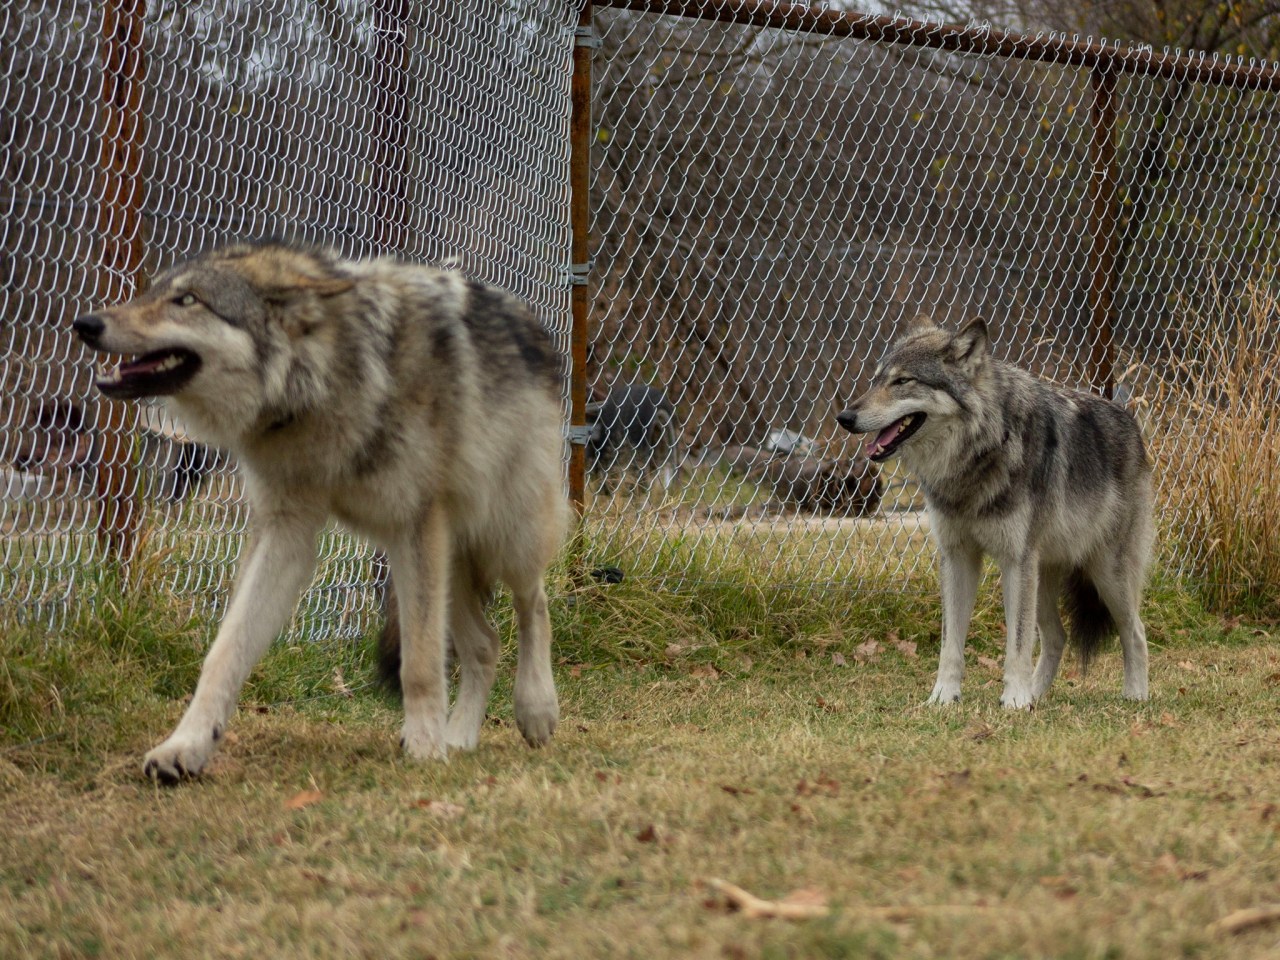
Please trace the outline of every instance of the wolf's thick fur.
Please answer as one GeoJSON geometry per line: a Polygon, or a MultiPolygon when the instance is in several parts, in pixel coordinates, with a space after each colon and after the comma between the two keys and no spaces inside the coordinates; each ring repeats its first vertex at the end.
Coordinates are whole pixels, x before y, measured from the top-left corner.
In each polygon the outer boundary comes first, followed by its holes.
{"type": "Polygon", "coordinates": [[[965,639],[976,596],[984,553],[992,556],[1001,569],[1007,633],[1003,706],[1026,709],[1048,690],[1057,671],[1066,638],[1057,603],[1064,596],[1075,644],[1085,660],[1117,628],[1124,653],[1124,696],[1140,700],[1148,697],[1148,653],[1139,607],[1153,537],[1151,469],[1136,420],[1122,407],[1099,397],[1058,387],[991,357],[986,324],[976,319],[955,334],[919,319],[883,360],[868,391],[836,418],[849,431],[872,434],[865,451],[875,461],[898,455],[922,487],[940,557],[943,623],[939,673],[929,703],[959,701],[965,639]],[[1038,661],[1031,663],[1038,629],[1041,645],[1038,661]]]}
{"type": "Polygon", "coordinates": [[[561,469],[560,361],[549,337],[518,299],[457,273],[385,259],[346,261],[329,252],[279,243],[230,246],[171,268],[135,301],[78,319],[74,329],[95,350],[134,357],[98,381],[103,392],[116,397],[163,395],[190,432],[237,455],[252,504],[251,532],[229,608],[206,659],[194,697],[174,733],[145,757],[145,773],[166,782],[199,773],[222,737],[245,678],[285,623],[314,571],[317,535],[332,516],[385,549],[396,581],[402,637],[403,747],[412,759],[444,758],[449,747],[475,747],[499,655],[499,640],[482,607],[496,579],[512,588],[519,650],[514,697],[517,725],[530,745],[546,743],[557,724],[558,710],[550,663],[550,629],[543,575],[562,539],[568,514],[561,469]],[[445,667],[446,630],[457,652],[461,683],[450,714],[445,667]]]}

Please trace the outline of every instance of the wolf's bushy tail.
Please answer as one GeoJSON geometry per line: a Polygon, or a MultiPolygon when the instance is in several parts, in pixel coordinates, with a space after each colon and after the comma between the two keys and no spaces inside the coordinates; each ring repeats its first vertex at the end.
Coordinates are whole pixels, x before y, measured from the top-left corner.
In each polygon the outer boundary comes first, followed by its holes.
{"type": "Polygon", "coordinates": [[[1082,569],[1077,568],[1067,577],[1063,591],[1064,608],[1069,626],[1069,636],[1072,644],[1079,651],[1082,672],[1086,670],[1093,657],[1116,632],[1116,625],[1110,612],[1102,600],[1094,583],[1090,580],[1082,569]]]}
{"type": "Polygon", "coordinates": [[[379,684],[392,693],[399,695],[401,691],[400,669],[401,665],[401,635],[398,608],[393,582],[388,574],[382,589],[382,606],[384,617],[383,628],[378,637],[376,653],[377,657],[376,672],[379,684]]]}

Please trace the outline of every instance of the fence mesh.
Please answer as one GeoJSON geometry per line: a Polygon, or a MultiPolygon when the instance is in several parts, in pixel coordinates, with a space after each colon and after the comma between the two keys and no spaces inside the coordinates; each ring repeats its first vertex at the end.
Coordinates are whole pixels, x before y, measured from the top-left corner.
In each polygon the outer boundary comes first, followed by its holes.
{"type": "MultiPolygon", "coordinates": [[[[163,558],[155,573],[200,612],[214,614],[225,597],[247,518],[246,500],[226,458],[192,443],[155,408],[104,404],[91,384],[93,361],[70,337],[70,321],[110,297],[126,298],[136,278],[103,252],[122,245],[141,251],[141,278],[191,253],[243,237],[286,236],[337,247],[348,255],[396,254],[426,262],[454,256],[468,273],[515,291],[567,344],[568,82],[575,9],[568,3],[498,0],[465,4],[291,0],[206,0],[198,3],[55,0],[5,4],[1,10],[0,256],[3,260],[0,449],[4,494],[0,516],[0,603],[53,623],[101,558],[94,487],[103,449],[114,439],[126,443],[133,466],[124,495],[142,510],[143,555],[163,558]],[[132,177],[118,171],[123,150],[139,157],[132,177]],[[129,50],[134,23],[141,37],[129,50]]],[[[334,529],[324,535],[318,581],[304,597],[298,622],[303,635],[350,636],[365,630],[375,603],[367,548],[334,529]]]]}
{"type": "MultiPolygon", "coordinates": [[[[1123,73],[1113,78],[1115,226],[1110,333],[1103,344],[1092,315],[1094,272],[1094,78],[1086,68],[623,10],[599,10],[592,210],[596,255],[590,381],[597,401],[620,396],[618,385],[641,383],[660,389],[673,406],[687,452],[683,486],[657,490],[643,481],[628,489],[593,481],[592,518],[607,551],[651,569],[673,541],[702,550],[713,562],[745,562],[777,581],[863,583],[930,564],[920,497],[899,471],[881,473],[879,505],[856,439],[840,431],[833,416],[862,391],[889,340],[919,313],[951,326],[982,315],[993,329],[996,355],[1064,384],[1100,390],[1099,349],[1111,354],[1115,395],[1139,415],[1155,458],[1161,506],[1161,562],[1176,573],[1200,571],[1208,538],[1200,510],[1221,419],[1262,413],[1280,400],[1274,312],[1267,298],[1277,256],[1280,198],[1275,94],[1123,73]],[[1243,396],[1231,401],[1219,360],[1251,350],[1259,365],[1243,396]]],[[[1069,41],[1047,36],[1028,40],[1049,47],[1069,41]]]]}
{"type": "MultiPolygon", "coordinates": [[[[1161,560],[1173,571],[1198,572],[1210,543],[1202,508],[1207,475],[1223,459],[1218,423],[1255,416],[1270,424],[1280,394],[1272,288],[1280,217],[1275,95],[1238,86],[1120,74],[1113,79],[1115,225],[1109,334],[1095,322],[1093,76],[1087,68],[611,9],[596,9],[592,135],[587,544],[594,557],[642,577],[688,561],[691,576],[713,576],[718,564],[744,564],[774,582],[851,584],[913,572],[928,560],[919,497],[901,474],[869,468],[832,418],[856,394],[899,325],[923,311],[948,324],[981,314],[993,325],[997,354],[1061,382],[1101,389],[1098,350],[1110,353],[1116,395],[1140,415],[1155,456],[1161,500],[1161,560]]],[[[98,508],[104,450],[127,447],[129,489],[159,574],[200,613],[217,614],[238,553],[248,510],[227,458],[191,442],[155,408],[104,404],[91,387],[91,361],[69,336],[70,320],[186,254],[243,236],[290,235],[362,256],[390,251],[419,261],[458,257],[466,271],[523,295],[567,346],[569,335],[569,83],[577,5],[569,0],[488,0],[474,4],[306,0],[171,2],[30,0],[1,8],[0,129],[0,343],[0,601],[53,624],[101,559],[98,508]],[[141,29],[136,45],[117,24],[133,15],[141,29]]],[[[317,584],[305,595],[297,627],[305,637],[361,634],[376,604],[369,551],[335,529],[325,535],[317,584]]]]}

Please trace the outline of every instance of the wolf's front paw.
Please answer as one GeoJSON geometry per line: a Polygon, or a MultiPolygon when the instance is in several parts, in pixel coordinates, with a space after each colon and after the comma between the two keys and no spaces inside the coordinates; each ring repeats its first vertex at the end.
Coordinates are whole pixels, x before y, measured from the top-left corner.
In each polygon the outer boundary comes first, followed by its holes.
{"type": "Polygon", "coordinates": [[[1126,679],[1123,689],[1123,698],[1136,701],[1145,701],[1149,699],[1149,692],[1146,678],[1143,678],[1139,681],[1131,681],[1126,679]]]}
{"type": "Polygon", "coordinates": [[[198,776],[216,749],[214,737],[194,738],[176,733],[144,756],[143,771],[148,778],[167,785],[198,776]]]}
{"type": "Polygon", "coordinates": [[[925,705],[946,706],[961,702],[961,692],[959,687],[938,681],[932,691],[925,705]]]}
{"type": "Polygon", "coordinates": [[[551,700],[538,700],[535,704],[517,703],[515,711],[517,726],[525,741],[532,747],[540,747],[550,741],[558,723],[558,704],[553,694],[551,700]]]}
{"type": "Polygon", "coordinates": [[[428,761],[447,760],[448,748],[440,724],[425,724],[406,721],[402,729],[401,746],[408,759],[419,761],[428,761]]]}
{"type": "Polygon", "coordinates": [[[1006,686],[1000,702],[1005,709],[1014,710],[1032,710],[1035,699],[1030,689],[1023,687],[1006,686]]]}

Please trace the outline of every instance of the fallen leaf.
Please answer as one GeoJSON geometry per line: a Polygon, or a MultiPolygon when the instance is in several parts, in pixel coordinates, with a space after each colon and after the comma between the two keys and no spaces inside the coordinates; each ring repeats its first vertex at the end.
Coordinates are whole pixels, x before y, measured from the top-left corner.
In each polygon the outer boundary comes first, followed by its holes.
{"type": "Polygon", "coordinates": [[[1124,776],[1121,781],[1124,785],[1138,792],[1144,798],[1150,798],[1165,795],[1144,784],[1138,782],[1127,776],[1124,776]]]}
{"type": "Polygon", "coordinates": [[[847,662],[845,658],[839,651],[832,653],[832,662],[834,666],[841,667],[847,666],[847,662]]]}
{"type": "Polygon", "coordinates": [[[1200,672],[1200,667],[1192,661],[1185,660],[1177,663],[1178,667],[1186,671],[1196,673],[1200,672]]]}
{"type": "Polygon", "coordinates": [[[855,649],[855,658],[861,661],[869,661],[875,658],[881,650],[881,644],[877,641],[873,639],[858,645],[855,649]]]}
{"type": "Polygon", "coordinates": [[[658,835],[656,829],[652,823],[646,826],[635,835],[635,839],[639,842],[644,843],[653,843],[658,841],[658,835]]]}
{"type": "Polygon", "coordinates": [[[353,690],[346,682],[342,672],[341,668],[335,668],[331,685],[334,693],[343,697],[349,698],[353,696],[353,690]]]}
{"type": "Polygon", "coordinates": [[[284,809],[289,810],[299,810],[318,802],[323,799],[323,795],[322,791],[316,790],[306,790],[296,794],[284,802],[284,809]]]}
{"type": "Polygon", "coordinates": [[[969,739],[979,742],[984,741],[994,736],[996,732],[995,728],[983,722],[977,722],[969,728],[966,732],[969,739]]]}
{"type": "Polygon", "coordinates": [[[840,784],[824,772],[820,772],[817,778],[811,783],[803,778],[797,783],[796,792],[798,796],[811,796],[820,794],[832,797],[838,797],[840,790],[840,784]]]}
{"type": "Polygon", "coordinates": [[[728,785],[721,785],[720,789],[725,792],[735,796],[740,795],[750,795],[756,793],[753,789],[728,785]]]}
{"type": "Polygon", "coordinates": [[[908,658],[917,658],[917,642],[908,640],[897,640],[894,644],[897,650],[904,656],[908,658]]]}
{"type": "Polygon", "coordinates": [[[987,657],[983,655],[979,655],[977,661],[980,665],[988,669],[999,671],[1001,668],[1000,660],[987,657]]]}
{"type": "Polygon", "coordinates": [[[720,675],[719,671],[713,666],[709,664],[704,664],[696,667],[690,671],[690,676],[700,678],[713,679],[718,679],[720,675]]]}

